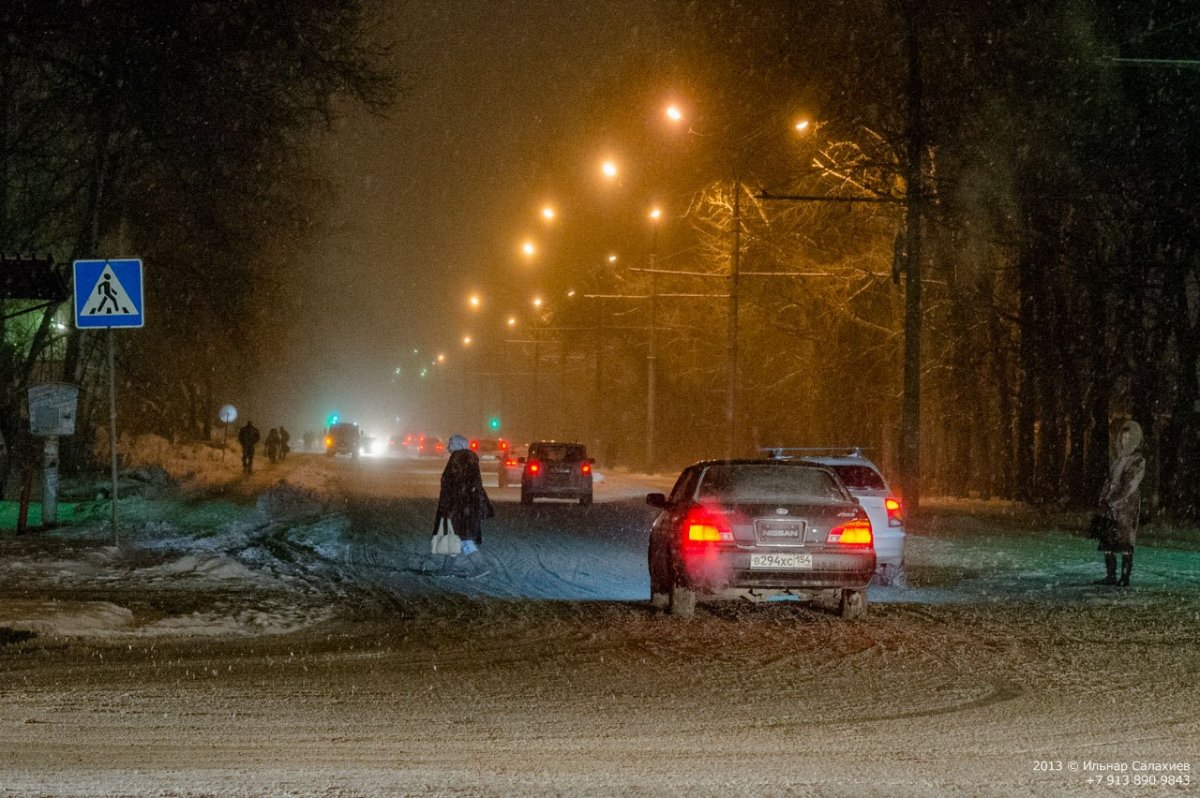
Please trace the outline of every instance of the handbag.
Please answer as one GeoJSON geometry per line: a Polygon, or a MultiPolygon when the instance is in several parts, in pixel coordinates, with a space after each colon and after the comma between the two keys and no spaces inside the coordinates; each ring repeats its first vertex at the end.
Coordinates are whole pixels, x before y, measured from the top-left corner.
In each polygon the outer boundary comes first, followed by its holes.
{"type": "Polygon", "coordinates": [[[1095,514],[1090,523],[1087,534],[1088,538],[1095,539],[1103,541],[1112,539],[1115,535],[1117,523],[1113,518],[1106,514],[1095,514]]]}
{"type": "Polygon", "coordinates": [[[437,530],[432,538],[431,547],[432,555],[447,555],[454,556],[461,553],[461,540],[454,530],[452,523],[448,517],[442,518],[437,530]]]}

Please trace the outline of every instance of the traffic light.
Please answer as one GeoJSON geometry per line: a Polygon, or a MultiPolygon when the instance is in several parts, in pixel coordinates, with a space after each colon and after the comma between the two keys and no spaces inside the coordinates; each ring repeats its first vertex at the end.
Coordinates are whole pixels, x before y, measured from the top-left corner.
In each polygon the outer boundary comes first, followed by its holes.
{"type": "Polygon", "coordinates": [[[490,430],[494,431],[498,431],[501,427],[501,419],[497,416],[491,416],[488,420],[488,426],[490,430]]]}
{"type": "Polygon", "coordinates": [[[327,426],[332,426],[340,422],[340,415],[335,412],[329,415],[327,421],[327,426]]]}

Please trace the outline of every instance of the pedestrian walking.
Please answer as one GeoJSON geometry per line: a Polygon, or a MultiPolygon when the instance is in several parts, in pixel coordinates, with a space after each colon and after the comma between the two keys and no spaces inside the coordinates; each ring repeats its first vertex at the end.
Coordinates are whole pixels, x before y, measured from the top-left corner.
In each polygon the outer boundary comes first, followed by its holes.
{"type": "Polygon", "coordinates": [[[450,456],[441,476],[441,484],[434,529],[436,535],[443,518],[449,519],[462,543],[462,555],[455,567],[455,572],[470,576],[480,575],[484,569],[478,551],[482,543],[482,521],[495,515],[494,508],[484,489],[477,455],[470,450],[468,441],[464,436],[456,434],[451,436],[447,445],[450,456]]]}
{"type": "Polygon", "coordinates": [[[277,428],[271,428],[268,433],[266,438],[265,445],[266,452],[269,459],[272,464],[276,463],[279,458],[280,436],[277,428]]]}
{"type": "Polygon", "coordinates": [[[242,448],[242,463],[245,473],[249,474],[252,470],[255,448],[260,438],[260,431],[251,423],[253,422],[248,419],[246,423],[239,431],[238,436],[238,440],[242,448]]]}
{"type": "Polygon", "coordinates": [[[280,441],[279,448],[279,457],[280,461],[284,460],[290,449],[289,443],[290,439],[290,434],[281,424],[279,427],[279,437],[280,441]]]}
{"type": "Polygon", "coordinates": [[[1145,474],[1146,462],[1140,450],[1143,435],[1140,425],[1131,419],[1120,423],[1116,436],[1113,459],[1101,493],[1100,511],[1114,522],[1110,530],[1099,542],[1098,550],[1104,552],[1106,575],[1097,584],[1129,586],[1140,511],[1140,486],[1145,474]],[[1118,579],[1116,568],[1116,556],[1121,553],[1121,571],[1118,579]]]}

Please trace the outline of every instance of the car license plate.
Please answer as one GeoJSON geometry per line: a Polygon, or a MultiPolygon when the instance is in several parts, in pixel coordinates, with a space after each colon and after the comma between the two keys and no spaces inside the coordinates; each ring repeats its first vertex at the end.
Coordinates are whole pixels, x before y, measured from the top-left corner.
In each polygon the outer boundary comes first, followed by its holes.
{"type": "Polygon", "coordinates": [[[751,553],[750,558],[750,568],[755,569],[784,570],[786,569],[809,570],[813,568],[812,554],[787,554],[765,553],[751,553]]]}

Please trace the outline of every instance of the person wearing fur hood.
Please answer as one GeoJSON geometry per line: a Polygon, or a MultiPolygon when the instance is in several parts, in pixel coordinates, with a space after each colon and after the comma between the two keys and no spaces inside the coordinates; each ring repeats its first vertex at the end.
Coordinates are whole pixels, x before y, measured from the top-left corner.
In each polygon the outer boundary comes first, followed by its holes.
{"type": "Polygon", "coordinates": [[[1118,426],[1115,441],[1115,454],[1101,493],[1100,509],[1116,522],[1114,532],[1100,541],[1099,550],[1104,552],[1106,575],[1098,584],[1129,586],[1141,506],[1140,497],[1140,486],[1145,474],[1146,462],[1140,450],[1143,435],[1140,424],[1127,419],[1118,426]],[[1116,553],[1121,553],[1121,569],[1119,579],[1116,570],[1116,553]]]}

